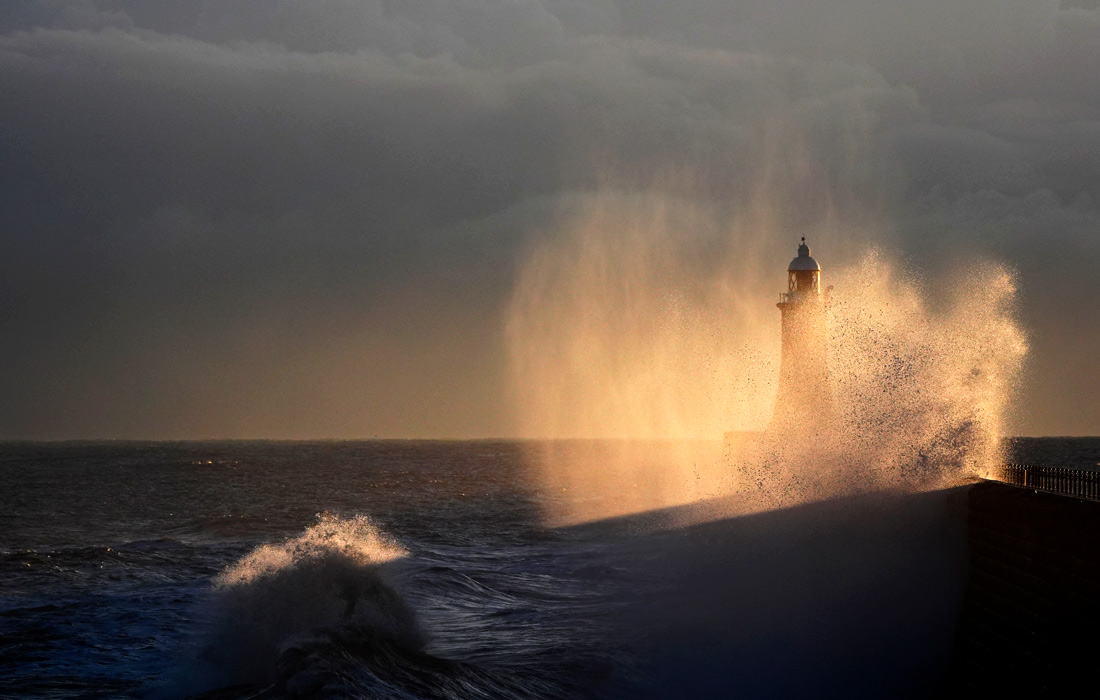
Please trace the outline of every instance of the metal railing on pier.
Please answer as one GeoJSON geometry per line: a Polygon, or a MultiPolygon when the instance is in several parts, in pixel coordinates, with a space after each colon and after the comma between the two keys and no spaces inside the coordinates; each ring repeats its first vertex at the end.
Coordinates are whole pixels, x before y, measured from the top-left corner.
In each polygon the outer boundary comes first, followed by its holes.
{"type": "Polygon", "coordinates": [[[1100,500],[1100,471],[1015,464],[1005,464],[993,474],[992,478],[1010,484],[1084,499],[1100,500]]]}

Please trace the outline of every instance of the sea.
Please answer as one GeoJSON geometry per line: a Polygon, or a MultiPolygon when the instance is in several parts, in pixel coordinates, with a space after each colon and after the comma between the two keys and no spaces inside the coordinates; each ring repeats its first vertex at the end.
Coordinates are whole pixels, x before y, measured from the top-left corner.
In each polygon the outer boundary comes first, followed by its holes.
{"type": "MultiPolygon", "coordinates": [[[[544,517],[560,495],[546,492],[526,464],[526,444],[512,441],[0,442],[0,698],[406,698],[927,697],[948,656],[961,587],[962,533],[958,518],[942,517],[951,494],[888,494],[686,527],[669,520],[625,517],[578,525],[553,525],[544,517]]],[[[1100,438],[1014,438],[1009,444],[1010,461],[1092,469],[1100,462],[1100,438]]]]}

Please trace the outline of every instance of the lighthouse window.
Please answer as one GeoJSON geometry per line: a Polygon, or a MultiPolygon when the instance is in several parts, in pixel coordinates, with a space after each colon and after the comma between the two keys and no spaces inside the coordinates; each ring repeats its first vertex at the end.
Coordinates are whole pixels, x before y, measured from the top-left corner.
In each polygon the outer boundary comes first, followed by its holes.
{"type": "Polygon", "coordinates": [[[819,272],[803,270],[789,272],[789,282],[788,286],[789,292],[817,293],[819,290],[819,272]]]}

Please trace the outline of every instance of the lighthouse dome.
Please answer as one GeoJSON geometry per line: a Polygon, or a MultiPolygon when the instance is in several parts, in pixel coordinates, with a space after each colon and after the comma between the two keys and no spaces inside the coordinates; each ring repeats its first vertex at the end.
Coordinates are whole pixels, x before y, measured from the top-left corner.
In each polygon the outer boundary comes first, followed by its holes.
{"type": "Polygon", "coordinates": [[[820,271],[821,267],[817,262],[810,254],[810,249],[803,238],[801,244],[798,249],[798,256],[793,259],[788,268],[788,272],[805,271],[820,271]]]}

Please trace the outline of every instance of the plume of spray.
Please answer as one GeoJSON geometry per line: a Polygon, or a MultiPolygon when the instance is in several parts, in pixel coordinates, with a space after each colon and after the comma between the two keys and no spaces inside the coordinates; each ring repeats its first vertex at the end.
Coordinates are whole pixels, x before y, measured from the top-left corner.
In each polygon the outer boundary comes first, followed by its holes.
{"type": "Polygon", "coordinates": [[[767,434],[741,453],[730,454],[730,468],[742,475],[766,506],[787,505],[865,490],[935,488],[986,474],[1003,459],[1002,439],[1026,351],[1026,338],[1015,320],[1015,284],[1012,273],[1000,264],[977,262],[955,281],[945,285],[945,302],[933,306],[915,279],[903,273],[878,250],[870,250],[856,264],[833,273],[836,287],[826,307],[831,414],[812,424],[772,423],[767,434]]]}
{"type": "Polygon", "coordinates": [[[568,231],[534,250],[521,272],[509,312],[508,331],[514,394],[521,435],[542,440],[531,445],[530,460],[557,503],[554,518],[577,520],[629,512],[701,498],[722,491],[713,469],[698,469],[719,457],[712,439],[739,425],[749,429],[766,426],[774,382],[767,298],[746,291],[760,273],[754,245],[746,247],[738,259],[727,256],[716,214],[704,203],[665,194],[610,190],[573,199],[568,231]]]}
{"type": "Polygon", "coordinates": [[[766,195],[756,196],[737,209],[686,194],[691,187],[609,188],[570,200],[560,229],[531,250],[518,276],[506,323],[519,433],[531,440],[528,458],[544,489],[550,519],[561,523],[589,520],[739,494],[741,512],[799,503],[863,489],[924,487],[984,471],[999,458],[1000,438],[1027,345],[1014,317],[1014,281],[1010,271],[991,263],[978,264],[947,291],[948,302],[934,307],[915,281],[866,243],[876,232],[855,225],[842,238],[832,217],[812,232],[834,259],[853,258],[856,249],[868,250],[854,267],[829,268],[827,283],[835,286],[828,308],[828,364],[836,409],[826,423],[808,427],[772,424],[780,361],[780,317],[774,305],[795,238],[772,233],[787,228],[766,195]]]}

